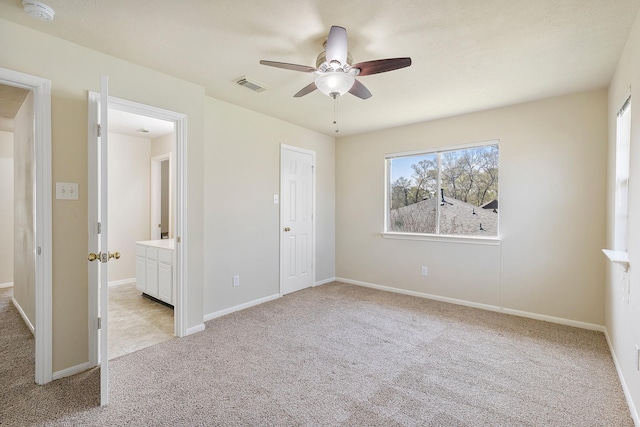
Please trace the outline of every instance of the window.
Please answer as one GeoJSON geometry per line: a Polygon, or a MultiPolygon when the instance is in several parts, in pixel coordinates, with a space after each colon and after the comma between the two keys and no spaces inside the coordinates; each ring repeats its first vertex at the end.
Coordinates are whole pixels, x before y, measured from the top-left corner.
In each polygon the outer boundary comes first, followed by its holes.
{"type": "Polygon", "coordinates": [[[498,237],[498,190],[499,148],[497,140],[492,142],[469,147],[420,153],[388,155],[386,159],[387,165],[387,175],[386,232],[397,233],[413,233],[435,235],[498,237]]]}
{"type": "Polygon", "coordinates": [[[618,251],[628,252],[628,196],[629,166],[631,114],[631,100],[629,97],[620,110],[617,116],[616,131],[616,169],[614,221],[614,249],[618,251]]]}

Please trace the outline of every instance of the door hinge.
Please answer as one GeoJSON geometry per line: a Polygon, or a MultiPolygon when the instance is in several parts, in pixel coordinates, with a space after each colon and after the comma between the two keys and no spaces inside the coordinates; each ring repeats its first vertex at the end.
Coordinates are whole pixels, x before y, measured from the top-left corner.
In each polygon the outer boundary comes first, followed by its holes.
{"type": "Polygon", "coordinates": [[[101,137],[101,125],[99,124],[97,124],[97,136],[100,137],[101,137]]]}
{"type": "Polygon", "coordinates": [[[40,255],[41,255],[42,251],[41,247],[39,245],[37,249],[37,254],[40,255]]]}
{"type": "Polygon", "coordinates": [[[98,329],[101,329],[101,317],[98,317],[97,319],[97,323],[98,329]]]}
{"type": "Polygon", "coordinates": [[[99,221],[97,224],[97,234],[101,234],[101,224],[99,221]]]}

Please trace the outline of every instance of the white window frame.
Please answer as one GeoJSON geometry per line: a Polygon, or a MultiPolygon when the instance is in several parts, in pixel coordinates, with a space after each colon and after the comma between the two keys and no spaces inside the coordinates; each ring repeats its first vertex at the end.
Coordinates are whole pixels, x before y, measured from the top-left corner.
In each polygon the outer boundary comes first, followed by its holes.
{"type": "MultiPolygon", "coordinates": [[[[389,215],[391,198],[390,185],[390,160],[397,158],[421,155],[426,155],[475,148],[479,148],[491,145],[497,145],[500,150],[500,141],[497,139],[458,145],[441,147],[385,154],[384,159],[385,170],[384,177],[384,202],[383,231],[379,234],[386,239],[415,240],[442,242],[446,242],[487,245],[501,245],[500,222],[500,216],[498,219],[498,232],[496,236],[444,235],[440,234],[418,233],[389,231],[389,215]]],[[[440,156],[438,156],[438,195],[440,191],[440,178],[441,171],[440,156]]],[[[440,214],[438,209],[436,224],[436,233],[439,233],[439,216],[440,214]]],[[[499,156],[499,168],[501,160],[499,156]]]]}

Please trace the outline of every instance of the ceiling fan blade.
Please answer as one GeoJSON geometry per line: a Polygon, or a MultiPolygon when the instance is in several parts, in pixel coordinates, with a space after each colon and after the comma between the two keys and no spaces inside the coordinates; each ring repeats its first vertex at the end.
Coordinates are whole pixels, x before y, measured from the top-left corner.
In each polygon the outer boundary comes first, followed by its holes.
{"type": "Polygon", "coordinates": [[[410,57],[403,58],[395,58],[367,61],[352,65],[351,68],[356,68],[360,69],[359,76],[363,76],[386,72],[399,69],[410,66],[412,62],[410,57]]]}
{"type": "Polygon", "coordinates": [[[301,97],[310,93],[317,89],[315,82],[313,82],[306,86],[294,95],[294,97],[301,97]]]}
{"type": "Polygon", "coordinates": [[[286,69],[295,71],[306,72],[314,72],[318,70],[316,68],[307,66],[287,63],[273,61],[261,60],[260,64],[274,67],[286,69]]]}
{"type": "Polygon", "coordinates": [[[371,97],[372,95],[370,91],[361,83],[357,80],[355,80],[353,85],[349,91],[352,94],[359,98],[363,99],[367,99],[371,97]]]}
{"type": "Polygon", "coordinates": [[[338,61],[341,65],[345,65],[347,61],[348,49],[347,33],[345,28],[337,26],[332,26],[329,33],[326,45],[326,58],[327,62],[338,61]]]}

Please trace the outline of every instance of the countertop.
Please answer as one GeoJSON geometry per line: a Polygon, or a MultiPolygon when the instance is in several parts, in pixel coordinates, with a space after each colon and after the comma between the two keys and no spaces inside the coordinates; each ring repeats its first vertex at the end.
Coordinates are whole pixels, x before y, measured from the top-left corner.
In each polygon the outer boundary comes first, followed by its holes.
{"type": "Polygon", "coordinates": [[[163,239],[161,240],[160,240],[137,241],[136,244],[161,248],[163,249],[167,249],[174,250],[175,246],[174,239],[163,239]]]}

